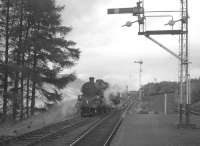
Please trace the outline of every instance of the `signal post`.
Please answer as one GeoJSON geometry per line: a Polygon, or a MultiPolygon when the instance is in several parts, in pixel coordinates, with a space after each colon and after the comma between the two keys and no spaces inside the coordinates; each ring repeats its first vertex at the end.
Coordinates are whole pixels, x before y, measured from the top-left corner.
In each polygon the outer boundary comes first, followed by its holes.
{"type": "Polygon", "coordinates": [[[132,14],[132,15],[137,17],[137,20],[132,22],[128,21],[124,26],[130,27],[132,24],[138,22],[139,26],[139,27],[138,35],[143,35],[150,40],[161,47],[162,48],[169,53],[179,60],[180,67],[179,74],[179,122],[177,126],[180,128],[182,127],[185,128],[195,127],[195,125],[190,123],[190,106],[191,102],[190,91],[190,80],[189,65],[188,32],[188,18],[189,20],[188,11],[188,0],[181,0],[180,4],[181,6],[181,10],[177,11],[148,11],[148,13],[157,13],[155,12],[164,13],[180,13],[180,19],[178,20],[173,20],[173,15],[171,20],[165,25],[168,25],[172,27],[172,29],[168,30],[146,30],[145,25],[146,27],[146,18],[149,17],[164,17],[167,15],[159,15],[145,16],[146,11],[144,9],[144,0],[140,0],[136,3],[136,7],[122,8],[118,8],[108,9],[107,13],[110,14],[132,14]],[[179,43],[180,49],[178,54],[174,52],[170,49],[158,41],[153,37],[151,36],[157,36],[160,35],[176,35],[180,37],[180,41],[179,43]],[[173,26],[177,23],[179,23],[180,27],[179,29],[173,29],[173,26]],[[183,122],[183,112],[185,112],[185,119],[183,122]]]}

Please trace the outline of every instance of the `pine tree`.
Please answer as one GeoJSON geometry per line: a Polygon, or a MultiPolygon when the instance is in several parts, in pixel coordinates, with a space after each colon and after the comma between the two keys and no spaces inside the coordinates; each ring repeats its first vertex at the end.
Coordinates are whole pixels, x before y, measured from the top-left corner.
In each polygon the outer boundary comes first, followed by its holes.
{"type": "MultiPolygon", "coordinates": [[[[6,0],[8,1],[3,1],[2,5],[6,5],[6,20],[5,33],[6,31],[5,38],[5,60],[4,64],[7,65],[8,65],[8,60],[9,44],[9,25],[10,17],[9,19],[10,4],[10,0],[6,0]]],[[[8,68],[6,67],[5,66],[4,79],[3,85],[4,83],[3,98],[3,114],[4,120],[7,114],[7,110],[8,98],[8,68]]]]}
{"type": "Polygon", "coordinates": [[[3,84],[4,89],[3,106],[4,116],[6,116],[8,105],[8,99],[12,105],[13,119],[18,119],[18,111],[20,111],[20,119],[24,119],[24,102],[26,98],[26,114],[28,118],[30,113],[34,115],[35,101],[38,95],[38,92],[42,94],[46,103],[51,102],[56,103],[62,100],[62,96],[58,91],[66,86],[70,82],[76,78],[73,73],[60,76],[60,74],[64,69],[68,68],[68,69],[75,65],[79,58],[80,50],[73,47],[77,44],[76,43],[65,39],[64,36],[68,34],[72,29],[61,25],[61,11],[65,8],[62,6],[57,6],[55,0],[1,0],[3,7],[3,15],[0,17],[3,23],[0,23],[0,27],[3,31],[2,35],[0,35],[0,41],[5,47],[4,53],[1,55],[0,66],[2,76],[4,81],[3,84]],[[50,91],[44,86],[50,85],[54,86],[54,90],[50,91]]]}
{"type": "MultiPolygon", "coordinates": [[[[60,7],[55,5],[55,0],[47,0],[39,1],[41,0],[30,1],[31,8],[30,6],[29,10],[29,14],[31,14],[30,19],[33,26],[31,37],[31,41],[33,42],[32,50],[33,54],[33,69],[31,77],[32,85],[31,109],[31,114],[33,114],[34,110],[36,94],[36,90],[40,90],[47,99],[47,100],[51,99],[47,95],[51,94],[51,95],[55,94],[54,98],[59,97],[56,90],[52,94],[43,87],[44,83],[52,84],[58,88],[62,88],[71,81],[75,79],[75,75],[72,74],[66,75],[62,77],[58,77],[58,74],[66,67],[70,67],[74,65],[76,60],[78,60],[79,56],[79,50],[73,48],[75,44],[73,41],[68,41],[64,39],[61,35],[65,35],[72,29],[67,27],[61,26],[60,13],[64,7],[60,7]]],[[[61,99],[57,98],[58,102],[61,99]]]]}

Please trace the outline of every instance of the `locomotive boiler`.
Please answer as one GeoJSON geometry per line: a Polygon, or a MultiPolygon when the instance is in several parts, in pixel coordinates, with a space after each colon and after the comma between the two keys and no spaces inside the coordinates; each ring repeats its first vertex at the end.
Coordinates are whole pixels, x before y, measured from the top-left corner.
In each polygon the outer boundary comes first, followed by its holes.
{"type": "Polygon", "coordinates": [[[87,82],[84,84],[83,84],[81,89],[82,95],[79,95],[78,100],[78,107],[80,111],[81,116],[83,117],[88,116],[92,116],[104,113],[108,112],[107,111],[107,106],[104,97],[104,92],[108,87],[109,85],[101,79],[96,80],[96,83],[93,77],[90,77],[89,80],[89,82],[87,82]]]}

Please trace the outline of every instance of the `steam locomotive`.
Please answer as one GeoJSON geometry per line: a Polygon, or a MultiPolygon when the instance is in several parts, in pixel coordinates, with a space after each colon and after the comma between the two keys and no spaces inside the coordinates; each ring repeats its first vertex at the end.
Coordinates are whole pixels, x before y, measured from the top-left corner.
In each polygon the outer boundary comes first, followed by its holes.
{"type": "Polygon", "coordinates": [[[79,95],[78,98],[78,107],[80,111],[81,116],[84,117],[88,116],[92,116],[108,112],[108,108],[107,107],[104,96],[104,92],[109,86],[109,84],[105,82],[101,79],[96,80],[96,82],[95,82],[93,77],[90,77],[89,80],[89,82],[87,82],[84,84],[83,84],[81,89],[82,95],[79,95]]]}

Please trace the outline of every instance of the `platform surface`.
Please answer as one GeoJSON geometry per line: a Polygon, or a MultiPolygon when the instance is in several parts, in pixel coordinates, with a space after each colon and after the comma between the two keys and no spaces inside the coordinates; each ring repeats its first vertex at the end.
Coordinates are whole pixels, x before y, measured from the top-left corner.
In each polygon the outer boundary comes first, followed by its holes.
{"type": "Polygon", "coordinates": [[[200,124],[200,117],[192,117],[192,122],[198,124],[196,129],[178,129],[177,126],[178,116],[176,115],[166,115],[168,116],[161,114],[136,114],[133,109],[129,111],[124,120],[113,140],[111,144],[111,146],[200,146],[200,128],[197,128],[200,124]]]}

